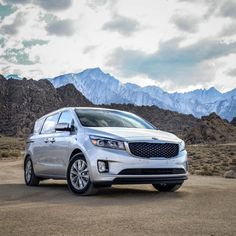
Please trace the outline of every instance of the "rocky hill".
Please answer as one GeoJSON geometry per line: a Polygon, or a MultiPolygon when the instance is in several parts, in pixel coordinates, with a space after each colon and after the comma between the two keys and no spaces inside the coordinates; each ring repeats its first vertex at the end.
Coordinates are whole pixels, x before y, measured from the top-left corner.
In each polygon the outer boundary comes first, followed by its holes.
{"type": "MultiPolygon", "coordinates": [[[[36,119],[49,112],[65,106],[95,106],[76,89],[71,83],[56,89],[48,80],[26,80],[28,79],[19,80],[11,79],[7,80],[2,76],[0,76],[0,133],[9,136],[20,136],[25,137],[32,131],[33,124],[36,119]]],[[[236,140],[236,127],[221,118],[214,113],[201,119],[196,118],[191,115],[186,115],[167,110],[161,109],[155,106],[137,106],[129,104],[113,104],[109,105],[99,105],[103,107],[114,108],[132,112],[148,120],[157,127],[163,130],[175,133],[182,138],[188,143],[205,143],[214,142],[216,143],[234,141],[236,140]]]]}
{"type": "Polygon", "coordinates": [[[0,78],[0,133],[11,136],[23,136],[27,135],[31,132],[33,125],[34,121],[38,118],[49,112],[65,106],[74,106],[77,104],[84,106],[88,106],[92,105],[84,96],[75,89],[73,85],[67,85],[57,89],[47,80],[41,80],[37,81],[32,79],[28,80],[24,79],[20,80],[11,79],[7,80],[2,76],[0,78]]]}
{"type": "Polygon", "coordinates": [[[235,126],[236,126],[236,117],[234,117],[230,123],[235,126]]]}

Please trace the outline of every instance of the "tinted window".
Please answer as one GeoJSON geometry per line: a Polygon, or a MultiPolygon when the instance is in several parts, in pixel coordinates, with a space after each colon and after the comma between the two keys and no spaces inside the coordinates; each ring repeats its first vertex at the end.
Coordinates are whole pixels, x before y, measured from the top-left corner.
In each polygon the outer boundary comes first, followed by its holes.
{"type": "Polygon", "coordinates": [[[131,113],[119,111],[106,110],[84,109],[78,109],[77,108],[76,113],[82,125],[88,127],[118,127],[133,128],[137,128],[154,129],[154,126],[153,126],[149,123],[143,119],[131,113]]]}
{"type": "Polygon", "coordinates": [[[60,113],[57,113],[57,114],[50,116],[47,118],[46,117],[46,121],[45,121],[41,132],[42,134],[53,133],[55,132],[55,127],[57,123],[59,116],[60,113]]]}
{"type": "Polygon", "coordinates": [[[45,119],[40,119],[35,122],[34,131],[33,130],[34,134],[36,134],[40,133],[40,131],[44,122],[45,119]]]}

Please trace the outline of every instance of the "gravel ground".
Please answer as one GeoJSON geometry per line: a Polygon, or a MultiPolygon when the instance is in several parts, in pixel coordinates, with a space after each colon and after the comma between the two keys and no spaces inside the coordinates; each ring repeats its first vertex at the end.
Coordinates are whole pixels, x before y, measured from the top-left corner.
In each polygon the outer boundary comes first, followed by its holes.
{"type": "Polygon", "coordinates": [[[68,191],[65,181],[45,181],[38,187],[26,187],[23,182],[22,161],[0,161],[0,235],[96,235],[236,235],[236,180],[217,177],[191,176],[177,193],[160,193],[153,189],[151,185],[132,185],[116,186],[112,188],[100,190],[99,194],[95,196],[85,197],[79,197],[74,195],[68,191]]]}

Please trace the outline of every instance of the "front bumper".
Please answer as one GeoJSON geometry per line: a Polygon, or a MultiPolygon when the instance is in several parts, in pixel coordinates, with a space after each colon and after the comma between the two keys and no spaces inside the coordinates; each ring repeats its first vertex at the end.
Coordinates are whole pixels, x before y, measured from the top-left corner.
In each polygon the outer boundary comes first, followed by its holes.
{"type": "Polygon", "coordinates": [[[145,176],[139,177],[135,176],[129,177],[117,177],[112,181],[96,181],[94,182],[95,186],[110,186],[116,184],[181,184],[188,178],[187,175],[186,176],[170,177],[149,177],[145,176]]]}
{"type": "Polygon", "coordinates": [[[91,181],[96,184],[111,184],[148,183],[181,183],[187,179],[188,172],[187,161],[187,153],[185,150],[180,152],[177,157],[171,158],[142,158],[131,156],[127,151],[104,148],[97,147],[90,144],[89,148],[87,147],[86,157],[89,164],[91,181]],[[154,168],[163,169],[173,169],[181,169],[183,170],[181,174],[146,174],[138,175],[139,174],[126,175],[120,174],[121,171],[128,169],[156,169],[154,168]],[[97,165],[97,160],[107,161],[109,166],[109,173],[99,173],[97,165]]]}

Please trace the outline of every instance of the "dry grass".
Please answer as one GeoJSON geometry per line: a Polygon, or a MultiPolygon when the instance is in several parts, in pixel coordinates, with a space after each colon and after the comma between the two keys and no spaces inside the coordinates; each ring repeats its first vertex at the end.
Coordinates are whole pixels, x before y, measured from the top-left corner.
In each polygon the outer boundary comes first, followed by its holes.
{"type": "Polygon", "coordinates": [[[223,176],[224,172],[231,169],[236,171],[236,143],[231,143],[233,144],[199,145],[188,145],[187,148],[189,160],[189,166],[190,172],[191,174],[202,175],[206,175],[223,176]]]}
{"type": "Polygon", "coordinates": [[[21,138],[7,137],[0,135],[0,159],[16,159],[22,156],[22,154],[24,150],[25,144],[25,140],[21,138]]]}

